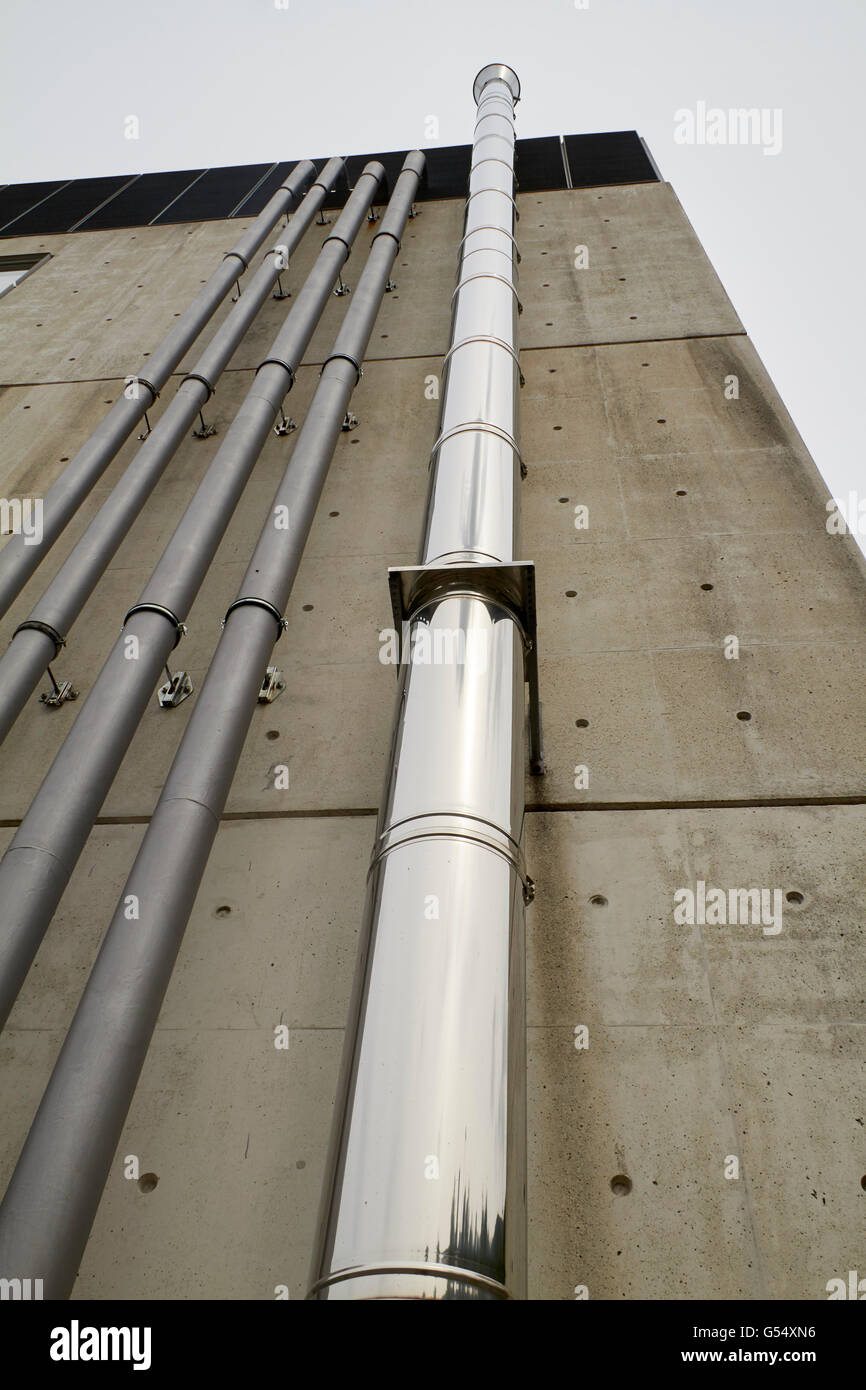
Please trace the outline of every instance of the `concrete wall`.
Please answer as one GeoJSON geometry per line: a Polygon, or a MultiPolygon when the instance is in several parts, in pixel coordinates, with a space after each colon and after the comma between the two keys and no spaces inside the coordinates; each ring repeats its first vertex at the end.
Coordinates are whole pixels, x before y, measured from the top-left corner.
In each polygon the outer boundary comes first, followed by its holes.
{"type": "MultiPolygon", "coordinates": [[[[536,560],[546,777],[528,779],[527,863],[539,889],[528,915],[530,1296],[566,1300],[583,1284],[592,1298],[824,1297],[827,1280],[865,1266],[866,1109],[863,1095],[866,778],[866,570],[853,540],[826,532],[826,490],[669,185],[650,184],[520,196],[525,558],[536,560]],[[701,880],[714,887],[781,889],[784,927],[677,925],[673,894],[701,880]],[[589,507],[589,528],[575,529],[575,505],[589,507]],[[575,246],[589,247],[589,268],[574,268],[575,246]],[[739,660],[725,659],[726,637],[739,638],[739,660]],[[588,1027],[589,1048],[575,1048],[575,1026],[588,1027]],[[575,789],[575,767],[588,768],[588,787],[575,789]]],[[[353,404],[359,427],[341,437],[277,652],[288,690],[256,715],[77,1283],[77,1297],[270,1298],[277,1283],[303,1296],[394,695],[394,670],[378,662],[378,632],[391,624],[386,567],[415,561],[438,404],[424,395],[446,349],[462,204],[429,203],[409,226],[353,404]],[[148,1192],[122,1175],[128,1153],[159,1180],[148,1192]],[[274,764],[289,764],[290,788],[273,790],[274,764]],[[274,1025],[290,1025],[289,1051],[274,1050],[274,1025]]],[[[240,233],[234,222],[9,240],[5,252],[46,249],[53,257],[0,304],[0,495],[41,495],[240,233]]],[[[0,1043],[0,1183],[7,1181],[193,703],[163,712],[153,699],[0,1043]]],[[[268,301],[207,410],[221,434],[186,442],[76,625],[56,670],[87,691],[292,303],[268,301]]],[[[271,436],[196,604],[178,658],[199,682],[293,442],[271,436]]],[[[0,832],[7,843],[77,712],[74,703],[52,712],[33,700],[2,750],[0,832]]],[[[131,441],[0,627],[4,645],[137,449],[131,441]]],[[[287,407],[301,420],[347,301],[331,300],[287,407]]],[[[287,281],[297,289],[324,235],[310,234],[287,281]]],[[[346,274],[355,282],[373,230],[363,232],[346,274]]]]}

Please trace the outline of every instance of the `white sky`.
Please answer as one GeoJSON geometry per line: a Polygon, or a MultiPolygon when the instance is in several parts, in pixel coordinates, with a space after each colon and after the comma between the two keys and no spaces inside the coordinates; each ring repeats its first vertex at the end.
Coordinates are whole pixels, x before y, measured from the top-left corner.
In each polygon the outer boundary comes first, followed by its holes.
{"type": "Polygon", "coordinates": [[[384,0],[347,3],[283,0],[5,0],[0,22],[0,183],[216,166],[426,146],[425,121],[438,117],[440,145],[467,143],[473,124],[472,78],[489,60],[511,63],[522,81],[517,130],[520,137],[635,128],[645,137],[662,173],[673,186],[834,496],[866,495],[862,434],[864,275],[866,146],[860,92],[866,55],[866,1],[854,0],[589,0],[585,10],[570,0],[384,0]],[[755,146],[690,146],[674,143],[674,112],[702,101],[710,107],[782,108],[783,146],[774,158],[755,146]],[[124,139],[126,116],[140,118],[140,140],[124,139]]]}

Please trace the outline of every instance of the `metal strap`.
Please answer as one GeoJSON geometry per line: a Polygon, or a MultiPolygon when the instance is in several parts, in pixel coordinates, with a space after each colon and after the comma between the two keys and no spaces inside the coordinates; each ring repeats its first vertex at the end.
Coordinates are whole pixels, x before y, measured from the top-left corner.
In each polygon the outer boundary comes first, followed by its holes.
{"type": "MultiPolygon", "coordinates": [[[[514,235],[505,228],[496,226],[492,224],[483,224],[464,234],[458,248],[458,256],[467,239],[480,231],[491,230],[508,237],[514,247],[518,262],[521,258],[514,235]]],[[[478,248],[491,250],[496,249],[491,247],[478,248]]]]}
{"type": "Polygon", "coordinates": [[[463,287],[474,280],[483,278],[496,280],[507,286],[512,292],[517,300],[519,312],[522,312],[522,306],[515,286],[512,281],[503,276],[498,275],[492,272],[480,272],[469,276],[459,282],[452,295],[452,301],[463,287]]]}
{"type": "Polygon", "coordinates": [[[289,375],[292,387],[295,382],[295,371],[290,364],[282,359],[275,357],[270,357],[263,360],[256,369],[256,374],[265,366],[269,364],[278,365],[285,369],[289,375]]]}
{"type": "Polygon", "coordinates": [[[230,257],[234,257],[240,260],[245,272],[249,267],[248,262],[240,252],[233,250],[224,255],[223,260],[229,259],[230,257]]]}
{"type": "Polygon", "coordinates": [[[158,389],[147,379],[138,375],[130,377],[129,382],[133,382],[144,386],[150,391],[154,402],[159,397],[160,393],[158,389]]]}
{"type": "Polygon", "coordinates": [[[475,169],[488,162],[496,162],[502,164],[510,171],[515,178],[513,166],[506,161],[498,157],[490,156],[477,161],[478,162],[470,166],[470,178],[475,169]]]}
{"type": "Polygon", "coordinates": [[[317,1292],[334,1284],[355,1278],[372,1277],[391,1274],[417,1274],[446,1279],[467,1284],[493,1294],[503,1300],[510,1300],[511,1296],[505,1286],[494,1280],[468,1269],[439,1263],[408,1262],[389,1264],[373,1264],[336,1271],[316,1281],[310,1288],[306,1297],[310,1300],[317,1292]]]}
{"type": "MultiPolygon", "coordinates": [[[[486,194],[498,194],[507,198],[511,203],[516,217],[519,221],[519,212],[513,195],[507,193],[503,190],[495,188],[483,188],[470,193],[466,200],[466,207],[473,198],[486,194]]],[[[500,229],[505,231],[506,229],[500,229]]]]}
{"type": "Polygon", "coordinates": [[[335,234],[331,234],[322,242],[322,248],[330,242],[335,240],[340,242],[347,250],[346,260],[348,260],[351,253],[351,246],[344,238],[335,234]]]}
{"type": "Polygon", "coordinates": [[[356,359],[346,353],[332,353],[323,363],[320,372],[320,377],[324,372],[325,368],[332,360],[345,360],[355,367],[356,373],[356,385],[360,381],[363,374],[361,366],[356,359]]]}
{"type": "MultiPolygon", "coordinates": [[[[455,818],[477,820],[480,825],[489,825],[497,832],[497,836],[487,835],[481,830],[474,830],[455,825],[438,827],[428,824],[414,831],[407,831],[374,851],[368,871],[368,879],[378,864],[394,850],[416,841],[438,839],[444,839],[470,842],[496,853],[514,869],[523,884],[525,894],[532,894],[533,883],[527,872],[522,850],[501,827],[475,817],[461,817],[459,813],[453,813],[455,818]]],[[[390,827],[379,836],[380,841],[387,839],[394,833],[395,827],[390,827]]],[[[424,820],[424,816],[412,818],[424,820]]],[[[442,816],[448,813],[435,813],[442,816]]]]}
{"type": "Polygon", "coordinates": [[[205,401],[209,401],[215,392],[215,388],[203,375],[192,372],[186,375],[182,380],[178,389],[187,381],[197,381],[206,387],[208,393],[205,401]]]}
{"type": "Polygon", "coordinates": [[[55,657],[59,654],[60,650],[66,646],[66,640],[52,625],[31,619],[20,623],[13,632],[10,642],[21,632],[27,630],[37,631],[50,638],[55,643],[55,657]]]}
{"type": "Polygon", "coordinates": [[[121,626],[121,631],[125,628],[131,617],[140,612],[152,612],[165,618],[176,630],[176,636],[173,648],[177,646],[183,635],[187,632],[187,628],[168,607],[154,603],[143,602],[133,606],[127,613],[121,626]]]}
{"type": "Polygon", "coordinates": [[[227,610],[220,626],[224,628],[231,613],[242,606],[254,606],[262,608],[274,617],[278,628],[277,636],[275,640],[279,640],[286,626],[286,620],[276,607],[268,601],[255,597],[243,597],[234,601],[227,610]]]}
{"type": "Polygon", "coordinates": [[[520,364],[518,356],[514,349],[510,344],[494,335],[479,334],[464,338],[453,344],[443,359],[443,368],[454,352],[468,344],[485,342],[503,349],[509,353],[520,372],[520,364]]]}
{"type": "Polygon", "coordinates": [[[522,467],[523,462],[519,446],[514,438],[502,428],[487,422],[479,421],[475,422],[467,422],[454,426],[439,436],[431,450],[431,460],[444,443],[460,433],[473,432],[491,433],[509,445],[514,451],[522,467]]]}

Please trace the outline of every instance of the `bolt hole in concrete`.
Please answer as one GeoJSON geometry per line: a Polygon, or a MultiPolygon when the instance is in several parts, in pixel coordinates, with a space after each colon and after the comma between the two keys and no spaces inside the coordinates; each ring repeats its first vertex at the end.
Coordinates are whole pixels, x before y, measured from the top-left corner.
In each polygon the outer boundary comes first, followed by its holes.
{"type": "Polygon", "coordinates": [[[804,894],[796,890],[792,890],[786,893],[786,900],[789,904],[797,906],[803,904],[804,900],[804,894]]]}
{"type": "Polygon", "coordinates": [[[625,1175],[619,1174],[612,1178],[610,1184],[613,1194],[619,1196],[625,1196],[630,1194],[632,1190],[632,1181],[625,1175]]]}
{"type": "Polygon", "coordinates": [[[584,718],[579,718],[575,721],[576,727],[581,728],[585,728],[589,727],[589,720],[584,718]]]}
{"type": "Polygon", "coordinates": [[[296,1161],[296,1167],[299,1171],[305,1169],[306,1165],[305,1160],[300,1159],[296,1161]]]}
{"type": "Polygon", "coordinates": [[[308,612],[313,610],[314,606],[311,604],[302,605],[302,611],[308,612]]]}
{"type": "Polygon", "coordinates": [[[666,418],[662,417],[657,419],[657,423],[662,424],[666,423],[666,418]]]}
{"type": "Polygon", "coordinates": [[[675,495],[680,497],[688,495],[686,489],[677,489],[675,495]]]}
{"type": "Polygon", "coordinates": [[[332,518],[337,517],[340,515],[339,511],[330,511],[328,515],[332,518]]]}
{"type": "Polygon", "coordinates": [[[567,503],[568,503],[569,499],[568,497],[560,497],[558,500],[560,504],[567,503]]]}
{"type": "Polygon", "coordinates": [[[712,591],[714,586],[710,583],[703,583],[700,587],[702,591],[712,591]]]}
{"type": "Polygon", "coordinates": [[[577,596],[577,591],[573,590],[574,589],[570,589],[565,592],[565,596],[571,598],[577,596]]]}
{"type": "Polygon", "coordinates": [[[589,900],[591,905],[598,907],[602,907],[607,906],[608,902],[607,898],[603,895],[599,894],[593,894],[589,900]]]}
{"type": "Polygon", "coordinates": [[[751,720],[752,717],[750,712],[746,711],[738,711],[737,714],[737,719],[743,722],[747,722],[751,720]]]}
{"type": "Polygon", "coordinates": [[[268,730],[266,733],[266,738],[271,741],[277,740],[280,736],[279,731],[277,730],[268,730]]]}
{"type": "Polygon", "coordinates": [[[217,907],[214,915],[218,918],[224,918],[230,915],[232,910],[229,905],[224,904],[217,907]]]}
{"type": "Polygon", "coordinates": [[[554,431],[560,431],[562,430],[562,426],[558,425],[553,427],[554,431]]]}
{"type": "Polygon", "coordinates": [[[145,1194],[152,1192],[158,1184],[159,1178],[154,1172],[149,1172],[141,1175],[138,1180],[138,1186],[140,1191],[145,1194]]]}
{"type": "Polygon", "coordinates": [[[630,320],[632,321],[636,321],[637,320],[637,316],[630,316],[630,320]]]}

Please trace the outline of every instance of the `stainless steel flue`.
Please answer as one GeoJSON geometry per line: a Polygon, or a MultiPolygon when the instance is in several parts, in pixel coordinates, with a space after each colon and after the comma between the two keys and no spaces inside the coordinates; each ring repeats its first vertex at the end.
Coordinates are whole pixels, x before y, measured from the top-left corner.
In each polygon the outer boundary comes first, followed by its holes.
{"type": "Polygon", "coordinates": [[[380,810],[310,1292],[314,1299],[501,1299],[525,1294],[526,1207],[524,911],[533,889],[523,861],[525,686],[531,637],[531,566],[519,563],[518,316],[513,114],[520,86],[511,68],[493,63],[479,72],[474,88],[478,113],[439,423],[419,568],[391,572],[396,618],[405,623],[404,656],[384,799],[380,810]]]}

